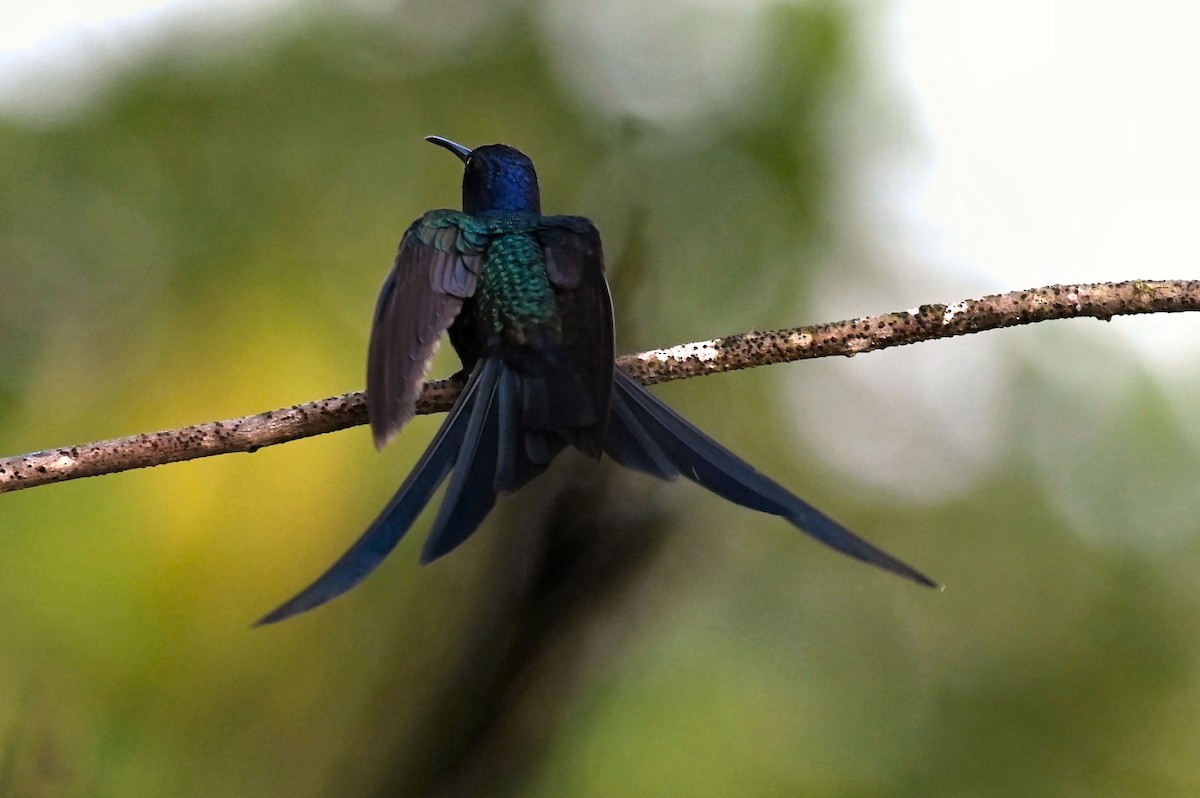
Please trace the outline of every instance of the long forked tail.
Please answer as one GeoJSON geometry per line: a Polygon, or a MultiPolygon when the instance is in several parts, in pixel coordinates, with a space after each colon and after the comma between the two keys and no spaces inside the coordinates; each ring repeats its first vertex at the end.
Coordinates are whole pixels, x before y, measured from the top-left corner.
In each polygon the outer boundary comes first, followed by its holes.
{"type": "Polygon", "coordinates": [[[682,475],[726,499],[744,507],[783,517],[814,538],[845,554],[930,587],[937,587],[937,583],[915,569],[860,538],[749,465],[680,416],[619,368],[614,368],[615,383],[605,449],[609,456],[622,465],[668,481],[682,475]]]}
{"type": "Polygon", "coordinates": [[[424,560],[428,561],[460,544],[478,525],[494,503],[493,475],[496,469],[501,407],[508,413],[512,399],[497,400],[513,387],[511,376],[498,358],[486,358],[479,363],[453,408],[416,466],[378,517],[345,554],[311,585],[258,621],[255,625],[271,624],[313,608],[343,594],[367,577],[388,555],[408,531],[446,477],[459,463],[426,546],[424,560]]]}

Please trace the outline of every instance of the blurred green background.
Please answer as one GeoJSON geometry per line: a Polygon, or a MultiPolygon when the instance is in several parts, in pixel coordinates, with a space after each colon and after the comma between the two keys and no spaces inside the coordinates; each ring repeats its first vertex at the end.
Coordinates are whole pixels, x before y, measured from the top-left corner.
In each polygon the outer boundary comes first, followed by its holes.
{"type": "MultiPolygon", "coordinates": [[[[400,482],[441,419],[421,417],[382,455],[362,428],[263,450],[0,495],[0,796],[781,795],[837,796],[1194,795],[1200,787],[1200,644],[1195,389],[1168,391],[1120,347],[1074,321],[858,357],[762,369],[656,388],[707,431],[856,530],[947,584],[939,595],[836,556],[780,522],[725,505],[690,484],[663,485],[568,457],[531,489],[505,502],[470,543],[429,569],[415,564],[427,517],[373,578],[345,598],[278,627],[251,630],[248,624],[307,583],[351,543],[400,482]]],[[[632,23],[590,5],[463,2],[295,7],[230,38],[178,28],[81,109],[50,119],[0,118],[0,452],[5,455],[258,412],[360,388],[374,298],[404,227],[424,209],[458,204],[460,164],[420,139],[433,132],[473,145],[504,140],[537,160],[547,212],[590,215],[604,233],[624,352],[736,332],[833,320],[983,293],[978,282],[952,288],[860,243],[869,234],[847,195],[860,162],[911,140],[902,103],[881,91],[868,63],[874,6],[824,3],[654,10],[632,23]],[[614,43],[606,73],[580,43],[590,35],[614,43]]],[[[457,367],[447,352],[434,376],[457,367]]]]}

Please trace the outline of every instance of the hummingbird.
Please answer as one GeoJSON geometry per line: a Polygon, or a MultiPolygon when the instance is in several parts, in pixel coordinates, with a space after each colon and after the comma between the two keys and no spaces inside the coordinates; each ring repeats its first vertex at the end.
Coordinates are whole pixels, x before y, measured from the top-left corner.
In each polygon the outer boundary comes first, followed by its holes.
{"type": "Polygon", "coordinates": [[[463,161],[462,210],[428,210],[405,231],[377,302],[367,357],[367,407],[375,446],[382,449],[412,417],[430,362],[445,332],[463,367],[453,378],[464,387],[422,457],[384,509],[348,551],[312,584],[257,622],[268,625],[316,607],[351,589],[371,573],[401,540],[448,476],[449,483],[419,558],[429,564],[459,546],[476,530],[501,496],[515,492],[545,470],[568,445],[597,460],[605,454],[622,466],[668,481],[683,476],[735,504],[784,518],[804,532],[840,552],[932,588],[936,582],[864,540],[761,473],[676,413],[615,364],[613,315],[599,232],[589,218],[543,214],[534,162],[518,149],[497,143],[471,149],[442,137],[426,137],[463,161]]]}

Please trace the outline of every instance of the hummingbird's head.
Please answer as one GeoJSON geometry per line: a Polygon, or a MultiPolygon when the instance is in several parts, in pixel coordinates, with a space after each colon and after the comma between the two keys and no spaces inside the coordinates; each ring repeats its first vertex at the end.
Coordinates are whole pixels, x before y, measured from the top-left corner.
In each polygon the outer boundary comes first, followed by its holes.
{"type": "Polygon", "coordinates": [[[429,136],[425,140],[449,150],[460,158],[465,164],[463,183],[463,210],[469,214],[496,210],[541,213],[539,188],[534,163],[518,149],[501,144],[485,145],[472,150],[441,137],[429,136]]]}

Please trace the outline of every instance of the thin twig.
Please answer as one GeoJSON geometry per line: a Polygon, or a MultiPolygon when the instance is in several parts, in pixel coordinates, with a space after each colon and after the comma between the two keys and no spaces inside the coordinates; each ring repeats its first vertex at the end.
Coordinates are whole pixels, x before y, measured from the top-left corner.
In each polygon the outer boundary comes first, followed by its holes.
{"type": "MultiPolygon", "coordinates": [[[[619,366],[646,384],[656,383],[809,358],[854,354],[937,339],[1055,319],[1089,317],[1105,320],[1122,315],[1200,310],[1200,280],[1182,281],[1143,281],[1053,286],[965,300],[956,303],[923,305],[911,310],[820,325],[767,332],[751,332],[620,357],[619,366]]],[[[363,393],[357,392],[251,416],[10,457],[0,461],[0,493],[45,484],[233,452],[252,452],[263,447],[359,425],[368,421],[363,393]]],[[[446,380],[427,383],[416,412],[429,413],[448,410],[458,393],[457,386],[446,380]]]]}

